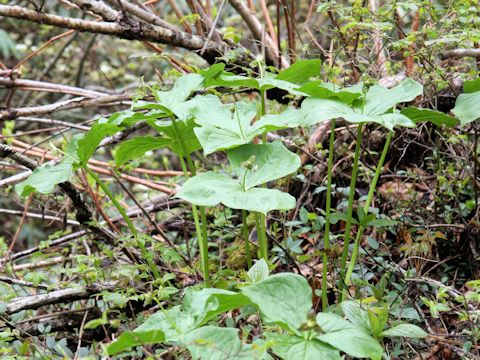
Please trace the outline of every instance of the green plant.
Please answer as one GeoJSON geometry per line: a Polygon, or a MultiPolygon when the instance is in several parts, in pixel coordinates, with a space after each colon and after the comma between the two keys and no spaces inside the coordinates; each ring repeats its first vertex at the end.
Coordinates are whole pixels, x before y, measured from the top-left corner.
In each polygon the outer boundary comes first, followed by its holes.
{"type": "Polygon", "coordinates": [[[324,312],[316,314],[312,310],[312,292],[307,282],[303,277],[290,273],[285,273],[269,276],[267,264],[262,258],[248,271],[246,283],[239,286],[239,292],[216,289],[188,290],[181,305],[155,313],[143,324],[131,331],[126,331],[116,340],[108,346],[107,350],[110,355],[119,353],[137,345],[167,343],[177,344],[188,349],[193,358],[225,358],[238,359],[242,358],[261,359],[265,358],[267,349],[271,349],[275,354],[283,359],[340,359],[340,351],[355,357],[365,357],[373,359],[380,359],[383,352],[380,342],[383,338],[396,336],[418,338],[422,338],[427,334],[415,325],[401,324],[385,329],[388,316],[386,308],[365,308],[356,302],[348,301],[340,305],[347,319],[334,313],[324,312]],[[218,315],[236,308],[247,306],[252,303],[259,311],[265,330],[262,338],[256,338],[250,343],[243,343],[239,340],[237,330],[212,325],[218,315]]]}

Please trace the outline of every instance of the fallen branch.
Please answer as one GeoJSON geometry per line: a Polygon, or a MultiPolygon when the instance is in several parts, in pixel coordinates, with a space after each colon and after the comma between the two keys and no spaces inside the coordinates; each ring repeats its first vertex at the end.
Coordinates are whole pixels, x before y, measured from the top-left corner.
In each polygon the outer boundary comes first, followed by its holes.
{"type": "Polygon", "coordinates": [[[93,286],[77,288],[71,288],[63,289],[41,294],[30,296],[14,298],[7,304],[5,304],[5,313],[9,315],[25,310],[32,309],[36,309],[42,306],[63,303],[86,299],[105,290],[114,290],[114,286],[93,285],[93,286]]]}

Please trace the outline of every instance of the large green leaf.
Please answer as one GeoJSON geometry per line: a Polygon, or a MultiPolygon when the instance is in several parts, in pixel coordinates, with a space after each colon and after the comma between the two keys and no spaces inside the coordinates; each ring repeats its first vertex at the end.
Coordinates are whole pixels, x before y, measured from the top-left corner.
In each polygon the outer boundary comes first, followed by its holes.
{"type": "Polygon", "coordinates": [[[71,163],[63,163],[56,165],[49,164],[35,168],[31,175],[25,180],[19,183],[15,187],[18,196],[25,197],[34,192],[38,192],[44,194],[49,194],[53,192],[55,186],[60,183],[67,181],[73,174],[73,168],[71,163]]]}
{"type": "Polygon", "coordinates": [[[238,337],[238,329],[232,328],[224,328],[213,326],[204,326],[185,335],[182,339],[182,343],[185,344],[191,355],[193,360],[199,359],[206,360],[250,360],[261,359],[265,356],[265,351],[263,347],[243,344],[238,337]]]}
{"type": "Polygon", "coordinates": [[[274,189],[262,188],[255,188],[255,186],[283,177],[296,171],[300,165],[300,160],[298,156],[288,151],[281,142],[257,145],[249,144],[238,147],[229,151],[228,156],[234,170],[237,174],[238,179],[233,179],[226,175],[212,172],[203,173],[187,180],[176,196],[199,206],[214,206],[221,203],[231,208],[257,211],[265,213],[272,210],[287,210],[295,207],[295,199],[290,195],[274,189]],[[247,167],[245,163],[251,163],[247,167]]]}
{"type": "Polygon", "coordinates": [[[318,313],[316,319],[317,323],[325,334],[317,336],[318,339],[346,353],[351,356],[361,358],[368,357],[372,359],[380,359],[384,350],[377,341],[367,333],[365,329],[346,320],[336,314],[328,313],[318,313]]]}
{"type": "Polygon", "coordinates": [[[290,107],[289,107],[282,112],[278,114],[270,114],[262,116],[255,124],[258,128],[262,128],[264,132],[265,131],[274,131],[287,128],[294,128],[307,125],[305,122],[306,114],[300,110],[290,107]]]}
{"type": "Polygon", "coordinates": [[[228,158],[233,169],[236,173],[239,179],[242,179],[245,188],[248,189],[286,176],[295,172],[299,167],[301,163],[300,158],[295,154],[289,151],[279,140],[272,143],[256,145],[257,144],[248,144],[228,151],[228,158]],[[244,164],[253,159],[253,169],[250,169],[244,164]]]}
{"type": "Polygon", "coordinates": [[[480,118],[480,91],[470,93],[462,94],[456,99],[455,106],[452,110],[452,113],[459,119],[462,126],[463,126],[480,118]]]}
{"type": "Polygon", "coordinates": [[[271,276],[265,280],[240,289],[259,309],[263,321],[270,324],[279,324],[282,328],[294,331],[299,329],[302,324],[306,322],[308,312],[312,306],[312,291],[306,279],[299,275],[291,273],[284,273],[271,276]]]}
{"type": "Polygon", "coordinates": [[[345,301],[341,302],[340,306],[344,314],[350,322],[358,326],[358,327],[362,327],[365,331],[370,332],[370,328],[367,310],[363,306],[357,302],[350,300],[345,301]]]}
{"type": "Polygon", "coordinates": [[[343,358],[339,355],[339,351],[327,344],[322,342],[317,339],[313,339],[309,340],[295,335],[277,334],[266,334],[267,342],[272,343],[271,347],[274,353],[284,360],[339,360],[343,358]]]}
{"type": "Polygon", "coordinates": [[[347,104],[351,104],[355,100],[363,96],[363,84],[361,83],[355,85],[350,87],[343,88],[335,84],[331,83],[326,83],[319,81],[313,81],[309,82],[298,88],[295,89],[312,97],[321,98],[336,98],[342,102],[347,104]]]}
{"type": "Polygon", "coordinates": [[[409,78],[407,78],[396,86],[390,89],[377,85],[372,87],[367,91],[366,98],[366,102],[364,106],[363,113],[372,116],[374,116],[383,114],[399,103],[406,102],[410,102],[423,93],[423,86],[417,82],[409,78]]]}
{"type": "Polygon", "coordinates": [[[156,91],[154,94],[155,98],[159,104],[163,106],[167,109],[172,110],[178,104],[183,102],[188,99],[193,92],[201,88],[203,84],[204,80],[203,76],[199,74],[186,74],[176,79],[173,86],[171,90],[165,91],[156,91]]]}
{"type": "Polygon", "coordinates": [[[237,102],[232,106],[222,104],[217,96],[209,95],[203,97],[192,110],[195,122],[201,126],[194,129],[195,132],[203,148],[206,155],[218,151],[249,143],[256,136],[261,134],[262,130],[250,124],[257,113],[256,103],[250,102],[237,102]]]}
{"type": "Polygon", "coordinates": [[[107,351],[109,355],[113,355],[135,346],[141,345],[152,344],[156,344],[164,342],[166,339],[164,332],[160,330],[157,321],[148,321],[146,322],[134,330],[132,331],[126,331],[121,334],[118,339],[113,342],[107,347],[107,351]]]}
{"type": "Polygon", "coordinates": [[[122,129],[116,125],[105,123],[99,123],[94,125],[93,125],[83,138],[78,141],[78,146],[77,153],[80,164],[80,166],[85,166],[90,158],[92,156],[103,139],[106,137],[115,134],[122,129]]]}
{"type": "Polygon", "coordinates": [[[464,82],[464,86],[463,86],[465,94],[466,93],[471,93],[475,92],[480,91],[480,78],[479,78],[472,80],[468,80],[464,82]]]}
{"type": "Polygon", "coordinates": [[[171,143],[170,139],[157,137],[147,136],[137,137],[123,142],[119,145],[115,154],[115,160],[117,165],[121,165],[131,160],[140,158],[142,156],[148,151],[159,149],[167,146],[171,143]]]}
{"type": "Polygon", "coordinates": [[[266,213],[272,210],[287,210],[292,209],[295,205],[295,198],[288,194],[275,189],[259,188],[255,188],[247,189],[243,188],[239,180],[233,179],[225,175],[212,172],[206,172],[195,176],[186,181],[176,196],[198,206],[212,207],[221,203],[228,207],[235,209],[241,209],[266,213]]]}
{"type": "Polygon", "coordinates": [[[302,104],[301,111],[304,115],[304,125],[311,125],[334,118],[342,118],[351,123],[361,123],[374,122],[386,127],[391,130],[396,126],[415,127],[415,123],[407,117],[398,113],[392,113],[372,115],[365,112],[362,113],[361,110],[352,108],[339,100],[311,98],[311,97],[305,100],[302,104]]]}
{"type": "Polygon", "coordinates": [[[408,107],[401,110],[401,114],[406,116],[412,120],[416,123],[423,122],[430,122],[438,126],[445,125],[448,127],[453,127],[458,124],[458,120],[441,112],[428,109],[424,109],[413,107],[408,107]]]}
{"type": "Polygon", "coordinates": [[[287,81],[293,83],[303,83],[307,81],[312,77],[319,76],[320,72],[321,61],[317,59],[304,59],[296,62],[286,69],[280,71],[275,79],[287,81]]]}
{"type": "Polygon", "coordinates": [[[382,336],[387,337],[396,337],[417,338],[425,338],[428,334],[424,330],[417,326],[412,324],[400,324],[387,330],[383,331],[382,336]]]}

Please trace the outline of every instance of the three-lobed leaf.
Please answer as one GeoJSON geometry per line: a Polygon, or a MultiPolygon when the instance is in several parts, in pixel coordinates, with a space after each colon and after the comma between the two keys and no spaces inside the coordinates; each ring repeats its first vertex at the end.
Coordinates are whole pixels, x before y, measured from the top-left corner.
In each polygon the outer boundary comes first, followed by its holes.
{"type": "Polygon", "coordinates": [[[260,145],[248,144],[229,150],[228,156],[233,169],[237,175],[237,180],[226,175],[213,172],[199,174],[187,180],[176,196],[199,206],[215,206],[221,203],[230,208],[257,211],[264,213],[274,210],[287,210],[295,207],[295,199],[290,195],[275,189],[261,188],[254,187],[270,181],[283,177],[296,171],[300,165],[300,160],[297,155],[287,150],[281,142],[260,145]],[[251,159],[253,159],[251,166],[245,166],[251,159]]]}

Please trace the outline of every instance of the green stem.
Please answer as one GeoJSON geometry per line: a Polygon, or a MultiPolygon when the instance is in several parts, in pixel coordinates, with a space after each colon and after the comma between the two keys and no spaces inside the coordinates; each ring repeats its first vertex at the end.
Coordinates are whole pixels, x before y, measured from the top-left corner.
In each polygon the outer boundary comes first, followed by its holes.
{"type": "Polygon", "coordinates": [[[247,262],[248,268],[251,268],[252,266],[251,252],[250,248],[249,237],[247,219],[247,211],[242,209],[242,231],[245,243],[245,247],[247,262]]]}
{"type": "Polygon", "coordinates": [[[259,249],[259,258],[263,258],[264,260],[268,262],[268,246],[266,234],[265,221],[265,217],[266,216],[261,213],[257,212],[255,212],[255,219],[257,227],[257,234],[259,249]]]}
{"type": "MultiPolygon", "coordinates": [[[[376,168],[375,174],[370,186],[366,201],[364,207],[364,211],[367,215],[375,190],[376,190],[376,186],[382,171],[384,162],[389,148],[393,133],[393,131],[389,131],[387,135],[383,150],[380,158],[376,168]]],[[[352,254],[347,273],[346,274],[344,283],[348,286],[351,276],[353,272],[358,254],[359,248],[359,243],[363,233],[364,227],[359,227],[356,237],[352,254]]],[[[342,294],[342,300],[345,295],[346,294],[342,294]]]]}
{"type": "Polygon", "coordinates": [[[342,292],[344,284],[343,277],[345,273],[349,247],[350,241],[350,235],[353,217],[353,211],[354,197],[356,188],[356,184],[358,169],[359,158],[362,140],[362,124],[359,124],[357,131],[357,135],[352,174],[350,185],[348,202],[347,215],[347,220],[345,228],[343,248],[342,257],[341,256],[340,276],[339,291],[342,292]]]}
{"type": "MultiPolygon", "coordinates": [[[[196,205],[192,204],[192,210],[199,246],[201,261],[202,272],[207,286],[209,285],[210,279],[208,252],[208,243],[206,219],[205,207],[200,207],[197,209],[196,205]],[[200,222],[198,213],[200,209],[200,213],[202,224],[200,222]]],[[[196,176],[196,169],[184,140],[179,131],[176,121],[176,119],[172,118],[172,123],[178,138],[192,176],[196,176]]],[[[183,156],[179,156],[180,163],[186,179],[189,179],[189,174],[183,156]]]]}
{"type": "Polygon", "coordinates": [[[160,278],[160,275],[158,271],[156,266],[152,260],[143,243],[138,238],[138,232],[133,223],[127,214],[125,210],[116,199],[115,197],[106,184],[102,181],[98,175],[89,168],[85,166],[85,169],[90,176],[91,176],[104,192],[113,204],[117,209],[126,223],[130,231],[137,241],[137,244],[140,249],[142,256],[146,261],[151,271],[155,278],[160,278]]]}
{"type": "MultiPolygon", "coordinates": [[[[268,242],[266,232],[267,221],[266,220],[266,215],[262,213],[256,213],[257,227],[257,235],[259,243],[259,249],[260,257],[265,259],[268,263],[268,242]],[[259,218],[258,218],[257,214],[259,214],[259,218]]],[[[260,90],[261,104],[261,112],[260,116],[264,116],[266,113],[266,90],[260,90]]],[[[267,145],[267,132],[265,131],[262,135],[262,143],[267,145]]],[[[266,187],[267,183],[262,186],[266,187]]]]}
{"type": "MultiPolygon", "coordinates": [[[[198,211],[196,205],[192,204],[192,215],[193,213],[195,227],[199,244],[199,246],[201,261],[202,272],[206,283],[209,284],[210,276],[209,272],[208,251],[208,244],[204,240],[202,227],[201,227],[198,215],[198,211]]],[[[185,178],[189,178],[187,167],[184,158],[180,155],[179,158],[182,170],[184,173],[185,178]]]]}
{"type": "Polygon", "coordinates": [[[327,251],[330,246],[330,241],[329,237],[330,233],[330,224],[331,202],[332,174],[334,148],[335,132],[336,121],[334,118],[331,122],[331,130],[329,142],[328,168],[327,171],[327,187],[326,200],[325,221],[324,244],[323,260],[322,279],[322,308],[324,312],[328,306],[327,289],[328,262],[327,251]]]}

